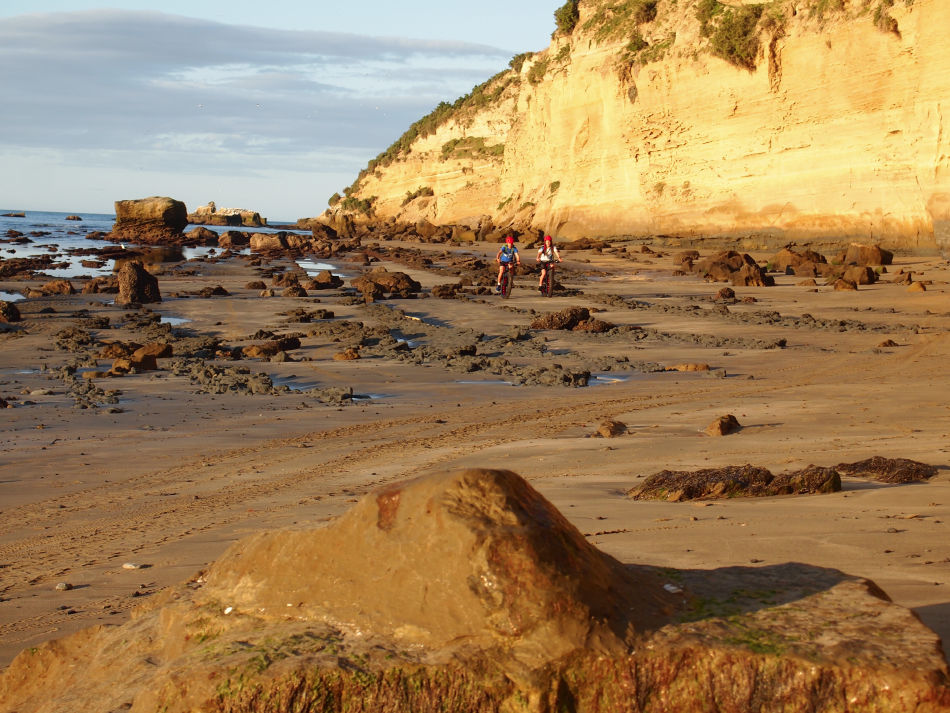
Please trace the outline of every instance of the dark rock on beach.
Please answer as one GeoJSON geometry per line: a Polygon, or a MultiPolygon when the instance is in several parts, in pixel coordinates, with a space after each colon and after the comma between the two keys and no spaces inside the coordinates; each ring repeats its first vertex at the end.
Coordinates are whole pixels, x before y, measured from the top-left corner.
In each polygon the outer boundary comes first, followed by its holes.
{"type": "Polygon", "coordinates": [[[155,303],[162,301],[157,278],[150,274],[139,261],[128,261],[119,269],[117,277],[118,287],[118,294],[116,298],[116,305],[125,305],[155,303]]]}
{"type": "MultiPolygon", "coordinates": [[[[719,417],[705,428],[704,432],[711,436],[724,436],[741,430],[741,425],[733,414],[728,414],[719,417]]],[[[708,371],[708,364],[705,371],[708,371]]],[[[684,371],[689,369],[683,369],[684,371]]]]}
{"type": "Polygon", "coordinates": [[[640,485],[627,491],[628,497],[637,500],[663,500],[671,502],[739,497],[760,497],[780,495],[827,493],[841,491],[841,478],[834,468],[827,468],[810,465],[799,471],[773,475],[768,469],[747,464],[740,466],[731,466],[685,471],[664,470],[650,476],[640,485]]]}
{"type": "Polygon", "coordinates": [[[530,325],[532,329],[557,330],[570,330],[586,320],[590,319],[590,311],[586,308],[577,306],[573,306],[558,311],[545,314],[538,317],[533,320],[530,325]]]}
{"type": "Polygon", "coordinates": [[[8,323],[21,321],[21,314],[15,303],[6,301],[0,301],[0,322],[4,322],[8,323]]]}
{"type": "Polygon", "coordinates": [[[887,483],[907,483],[924,481],[936,475],[938,471],[937,467],[920,462],[904,458],[887,458],[879,456],[875,456],[851,464],[843,463],[834,466],[841,474],[854,477],[868,478],[887,483]]]}

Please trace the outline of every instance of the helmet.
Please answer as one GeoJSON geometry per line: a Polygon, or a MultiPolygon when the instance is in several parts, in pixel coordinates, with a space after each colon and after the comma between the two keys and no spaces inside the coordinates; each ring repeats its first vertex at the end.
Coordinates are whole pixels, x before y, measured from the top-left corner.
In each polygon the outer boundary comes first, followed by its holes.
{"type": "Polygon", "coordinates": [[[545,243],[549,242],[553,242],[553,240],[551,236],[549,235],[545,235],[543,239],[543,240],[545,243]]]}
{"type": "Polygon", "coordinates": [[[514,238],[512,235],[508,235],[507,237],[506,235],[505,242],[508,243],[512,243],[514,242],[514,238]]]}

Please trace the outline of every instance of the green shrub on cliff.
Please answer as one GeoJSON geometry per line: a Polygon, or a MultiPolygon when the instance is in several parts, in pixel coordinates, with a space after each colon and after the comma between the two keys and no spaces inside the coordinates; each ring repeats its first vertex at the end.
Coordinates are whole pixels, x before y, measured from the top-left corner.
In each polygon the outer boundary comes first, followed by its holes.
{"type": "Polygon", "coordinates": [[[845,0],[818,0],[809,8],[808,13],[809,17],[814,17],[822,20],[826,15],[840,12],[845,9],[845,0]]]}
{"type": "Polygon", "coordinates": [[[572,33],[579,19],[579,0],[568,0],[554,12],[554,16],[556,24],[556,31],[552,33],[552,37],[559,33],[567,35],[572,33]]]}
{"type": "Polygon", "coordinates": [[[716,29],[710,38],[713,53],[735,65],[751,70],[755,69],[755,62],[759,47],[758,24],[764,10],[764,5],[747,5],[723,13],[716,29]]]}
{"type": "Polygon", "coordinates": [[[341,199],[340,193],[336,192],[328,198],[328,205],[333,208],[341,199]]]}
{"type": "Polygon", "coordinates": [[[888,9],[894,5],[894,0],[880,0],[875,7],[872,16],[873,21],[876,27],[882,31],[899,35],[900,34],[897,21],[889,14],[888,9]]]}
{"type": "Polygon", "coordinates": [[[441,160],[465,158],[474,158],[488,156],[501,156],[504,152],[504,143],[487,146],[487,139],[483,137],[475,137],[468,136],[453,139],[443,144],[441,151],[441,160]]]}
{"type": "Polygon", "coordinates": [[[373,206],[378,196],[371,196],[365,199],[358,199],[351,196],[343,199],[340,205],[343,210],[349,212],[358,212],[368,216],[372,215],[373,206]]]}
{"type": "Polygon", "coordinates": [[[750,70],[754,69],[759,47],[759,23],[766,6],[761,4],[740,6],[735,8],[725,6],[715,0],[701,0],[697,7],[697,19],[700,24],[700,32],[709,39],[711,52],[715,55],[737,66],[750,70]]]}
{"type": "MultiPolygon", "coordinates": [[[[378,168],[387,166],[400,157],[408,154],[413,143],[436,132],[440,126],[451,120],[477,111],[498,101],[509,87],[516,86],[521,82],[517,72],[505,69],[474,88],[469,94],[459,97],[454,103],[440,102],[432,112],[413,123],[393,144],[370,161],[365,169],[360,172],[355,181],[343,191],[347,196],[358,191],[361,180],[378,168]]],[[[533,53],[526,53],[525,57],[519,55],[512,59],[513,64],[521,63],[533,53]]],[[[493,147],[496,156],[500,149],[493,147]]]]}
{"type": "Polygon", "coordinates": [[[536,84],[542,81],[547,73],[550,60],[547,56],[535,62],[528,71],[527,76],[528,83],[536,84]]]}
{"type": "Polygon", "coordinates": [[[637,32],[639,25],[654,21],[657,16],[657,0],[624,0],[620,2],[606,3],[597,8],[584,24],[581,29],[586,33],[592,33],[595,41],[599,43],[620,39],[625,36],[630,36],[630,32],[637,32]]]}
{"type": "Polygon", "coordinates": [[[526,60],[533,56],[534,52],[526,52],[515,55],[509,62],[509,67],[517,73],[520,73],[523,65],[526,60]]]}
{"type": "Polygon", "coordinates": [[[400,205],[404,206],[408,204],[419,197],[434,196],[434,190],[428,186],[422,186],[414,191],[407,191],[406,196],[400,205]]]}

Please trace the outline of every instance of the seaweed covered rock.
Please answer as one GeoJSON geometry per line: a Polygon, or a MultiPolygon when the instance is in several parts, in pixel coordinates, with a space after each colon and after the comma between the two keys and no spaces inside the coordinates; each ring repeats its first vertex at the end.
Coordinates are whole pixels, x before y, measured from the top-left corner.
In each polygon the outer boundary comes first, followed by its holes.
{"type": "Polygon", "coordinates": [[[738,497],[759,497],[781,495],[838,492],[841,488],[840,476],[835,469],[810,465],[802,470],[775,475],[765,468],[746,464],[745,465],[682,471],[664,470],[647,477],[643,483],[627,492],[628,497],[638,500],[664,500],[674,502],[689,500],[712,499],[738,497]]]}
{"type": "Polygon", "coordinates": [[[937,474],[937,467],[920,462],[904,458],[887,458],[880,456],[874,456],[867,459],[850,464],[842,463],[835,466],[836,470],[844,475],[868,478],[887,483],[906,483],[924,481],[937,474]]]}

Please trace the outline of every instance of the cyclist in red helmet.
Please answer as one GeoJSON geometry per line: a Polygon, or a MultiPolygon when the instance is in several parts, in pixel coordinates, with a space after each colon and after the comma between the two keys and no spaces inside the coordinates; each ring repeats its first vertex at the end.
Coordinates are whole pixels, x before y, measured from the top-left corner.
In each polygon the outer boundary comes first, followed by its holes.
{"type": "Polygon", "coordinates": [[[557,249],[553,242],[553,238],[549,235],[545,235],[541,247],[539,247],[538,254],[536,259],[541,268],[538,290],[542,290],[547,270],[547,264],[554,262],[561,262],[561,258],[557,249]]]}
{"type": "Polygon", "coordinates": [[[520,256],[517,249],[514,245],[514,238],[511,234],[505,237],[505,243],[500,249],[496,255],[496,260],[499,264],[499,269],[496,281],[496,290],[500,290],[501,279],[505,264],[515,263],[516,265],[520,265],[520,256]]]}

